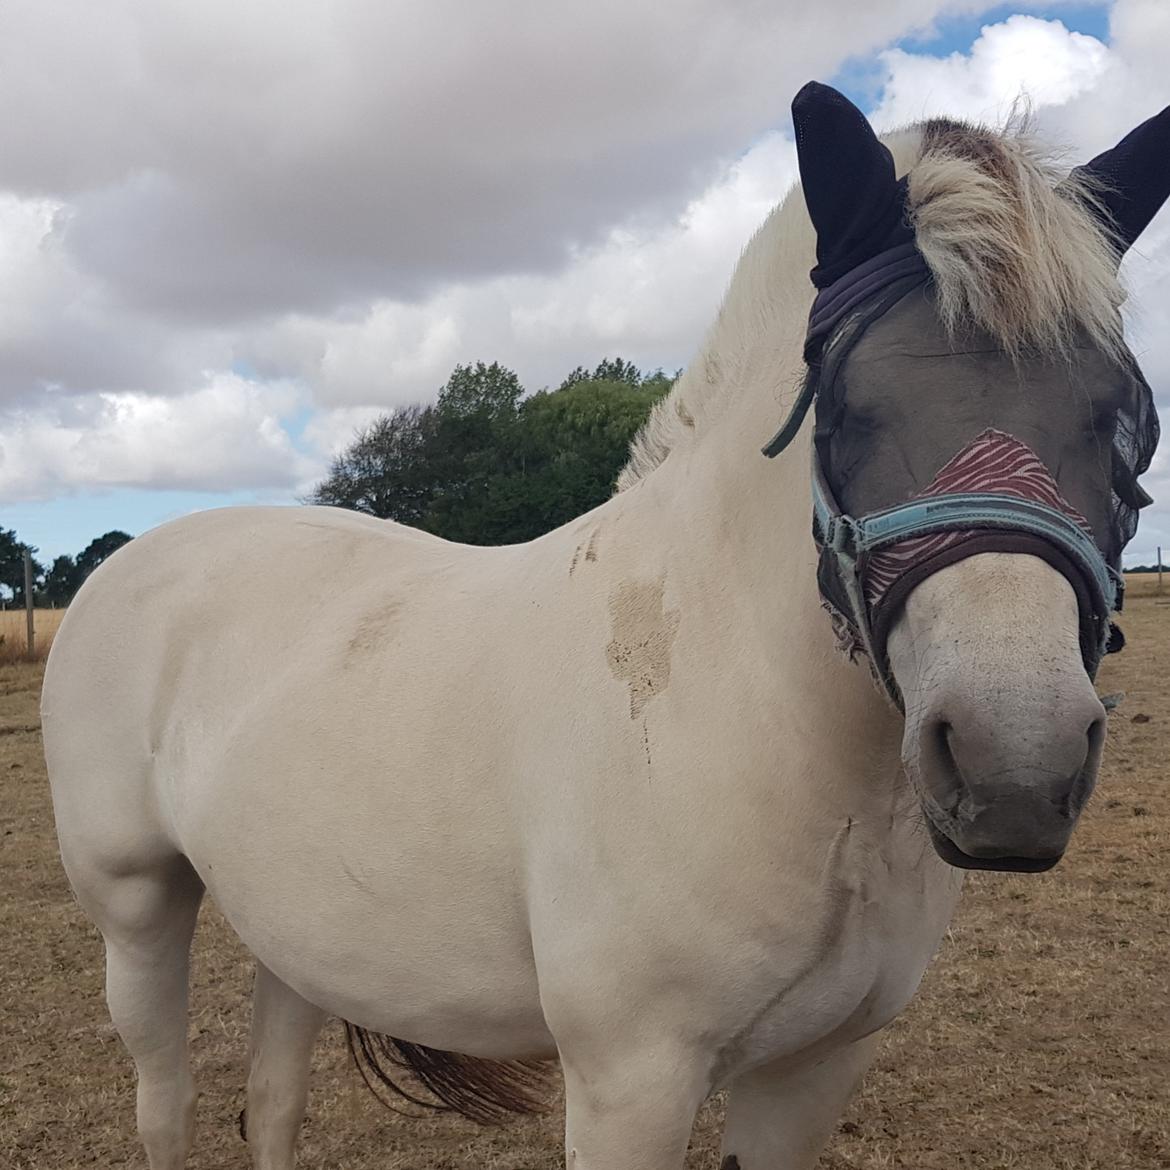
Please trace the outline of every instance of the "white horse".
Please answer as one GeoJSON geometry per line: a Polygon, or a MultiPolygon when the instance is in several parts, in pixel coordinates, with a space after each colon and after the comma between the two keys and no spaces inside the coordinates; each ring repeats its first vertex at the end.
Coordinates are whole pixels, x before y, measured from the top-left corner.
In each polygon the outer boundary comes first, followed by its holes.
{"type": "MultiPolygon", "coordinates": [[[[696,1110],[713,1089],[728,1087],[725,1166],[777,1170],[812,1166],[887,1025],[910,999],[956,905],[963,864],[1043,869],[1060,855],[1095,772],[1104,717],[1087,672],[1086,625],[1101,621],[1076,570],[1040,551],[977,551],[927,574],[905,594],[881,639],[855,611],[824,614],[810,525],[809,425],[781,459],[759,455],[800,383],[814,248],[822,284],[865,263],[911,227],[930,276],[867,325],[837,375],[853,402],[828,437],[879,436],[874,458],[921,466],[910,495],[955,454],[915,428],[934,400],[915,373],[946,356],[939,377],[972,378],[987,423],[1040,447],[1047,419],[1077,413],[1085,368],[1101,383],[1088,424],[1114,433],[1124,362],[1116,320],[1118,251],[1162,202],[1115,165],[1107,193],[1093,196],[1092,165],[1061,192],[1027,140],[947,122],[915,127],[880,145],[857,111],[828,88],[807,86],[795,105],[806,199],[789,196],[750,242],[705,348],[639,437],[618,495],[588,514],[525,546],[470,548],[362,515],[326,508],[238,508],[194,514],[132,541],[87,581],[53,644],[43,692],[44,734],[62,856],[74,892],[106,940],[108,1008],[138,1070],[138,1127],[153,1170],[179,1170],[191,1146],[196,1094],[187,1052],[188,949],[205,889],[257,960],[247,1135],[256,1168],[289,1170],[305,1104],[310,1050],[327,1014],[350,1021],[359,1047],[376,1060],[376,1033],[391,1036],[442,1098],[478,1116],[527,1101],[524,1067],[502,1062],[558,1058],[565,1079],[567,1164],[577,1170],[680,1170],[696,1110]],[[907,716],[837,647],[842,632],[865,645],[907,716]],[[958,341],[974,330],[1012,377],[988,376],[958,341]],[[1065,397],[1018,417],[1031,384],[1065,397]]],[[[1083,476],[1076,434],[1047,463],[1089,524],[1114,515],[1098,432],[1083,476]]],[[[843,498],[866,481],[864,449],[846,466],[826,447],[821,463],[843,498]]],[[[1165,149],[1166,117],[1142,127],[1141,158],[1165,149]]]]}

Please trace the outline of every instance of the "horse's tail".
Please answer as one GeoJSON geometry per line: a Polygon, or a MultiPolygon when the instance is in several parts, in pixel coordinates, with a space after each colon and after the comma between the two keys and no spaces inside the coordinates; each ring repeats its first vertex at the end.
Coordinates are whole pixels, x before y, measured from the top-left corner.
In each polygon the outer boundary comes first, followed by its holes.
{"type": "Polygon", "coordinates": [[[350,1054],[367,1087],[384,1106],[395,1109],[378,1088],[382,1085],[407,1102],[433,1111],[457,1113],[483,1125],[499,1125],[513,1115],[528,1115],[546,1112],[552,1069],[550,1061],[501,1061],[484,1059],[428,1048],[377,1033],[343,1020],[350,1054]],[[409,1073],[433,1099],[422,1097],[399,1084],[393,1074],[409,1073]]]}

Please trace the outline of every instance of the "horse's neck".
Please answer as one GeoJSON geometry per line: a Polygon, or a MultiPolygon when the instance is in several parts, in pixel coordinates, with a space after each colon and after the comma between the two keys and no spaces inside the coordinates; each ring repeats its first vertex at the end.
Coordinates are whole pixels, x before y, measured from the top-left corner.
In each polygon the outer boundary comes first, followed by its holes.
{"type": "MultiPolygon", "coordinates": [[[[873,683],[864,662],[852,663],[838,650],[830,619],[823,609],[816,582],[816,553],[811,536],[810,425],[776,460],[763,457],[760,448],[774,432],[795,389],[795,376],[781,372],[766,380],[758,370],[718,408],[686,449],[676,450],[638,489],[642,539],[653,543],[669,578],[678,582],[679,603],[697,605],[712,623],[708,660],[734,676],[741,664],[731,656],[751,656],[757,668],[749,674],[773,689],[778,711],[795,712],[805,740],[822,742],[817,748],[838,761],[842,784],[871,770],[877,760],[897,770],[899,722],[873,683]]],[[[728,690],[727,680],[711,679],[712,688],[728,690]]]]}
{"type": "Polygon", "coordinates": [[[808,427],[778,459],[765,458],[760,449],[781,421],[786,400],[795,396],[795,377],[781,373],[767,382],[721,391],[725,397],[648,478],[631,491],[630,510],[641,540],[651,542],[671,577],[685,579],[691,590],[727,594],[734,588],[736,610],[749,618],[760,639],[785,646],[801,641],[812,626],[820,633],[829,631],[815,583],[815,552],[810,531],[812,513],[808,427]]]}

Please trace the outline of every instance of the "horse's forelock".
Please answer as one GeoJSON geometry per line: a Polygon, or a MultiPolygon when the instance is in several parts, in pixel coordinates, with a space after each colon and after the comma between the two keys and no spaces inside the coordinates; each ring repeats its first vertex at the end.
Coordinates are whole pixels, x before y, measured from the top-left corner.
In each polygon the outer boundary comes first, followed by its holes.
{"type": "Polygon", "coordinates": [[[1033,350],[1048,356],[1062,356],[1085,341],[1116,357],[1123,352],[1122,329],[1118,308],[1123,298],[1117,275],[1117,248],[1088,209],[1096,196],[1079,177],[1067,175],[1029,134],[1027,116],[1013,119],[1003,132],[940,118],[923,124],[920,156],[909,172],[908,210],[920,248],[934,276],[939,312],[952,334],[971,326],[988,332],[1014,357],[1033,350]]]}

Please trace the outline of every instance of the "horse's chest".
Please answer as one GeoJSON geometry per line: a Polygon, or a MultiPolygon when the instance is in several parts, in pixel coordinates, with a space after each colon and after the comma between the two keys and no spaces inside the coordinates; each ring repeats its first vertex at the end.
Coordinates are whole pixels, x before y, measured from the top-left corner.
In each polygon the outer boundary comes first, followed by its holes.
{"type": "Polygon", "coordinates": [[[863,881],[836,892],[834,908],[818,921],[813,919],[777,950],[775,968],[778,978],[763,996],[757,989],[755,1005],[726,1045],[719,1063],[726,1074],[757,1063],[798,1056],[857,1040],[889,1023],[905,1008],[918,986],[953,911],[961,883],[959,876],[937,874],[931,858],[925,867],[863,881]],[[802,956],[795,965],[790,958],[793,952],[802,956]]]}

